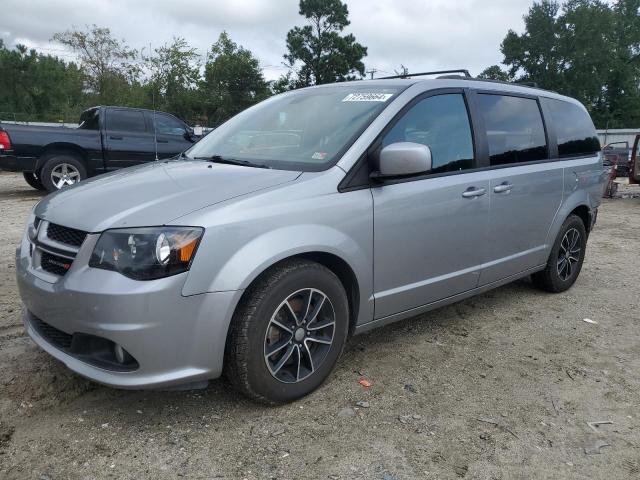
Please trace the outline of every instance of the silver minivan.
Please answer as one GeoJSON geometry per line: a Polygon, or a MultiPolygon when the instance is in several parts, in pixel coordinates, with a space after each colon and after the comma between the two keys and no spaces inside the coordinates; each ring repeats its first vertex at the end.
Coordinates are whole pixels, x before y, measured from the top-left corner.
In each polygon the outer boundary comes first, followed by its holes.
{"type": "Polygon", "coordinates": [[[348,336],[425,312],[531,275],[534,284],[549,292],[563,292],[574,283],[582,267],[588,235],[595,223],[604,180],[599,143],[590,115],[578,101],[551,92],[519,85],[452,77],[358,81],[314,87],[278,95],[250,108],[223,124],[178,158],[126,169],[85,181],[44,198],[34,208],[16,255],[18,287],[25,307],[24,320],[28,334],[41,347],[77,373],[101,383],[122,388],[163,388],[201,383],[224,374],[243,394],[268,403],[290,402],[316,389],[334,369],[348,336]]]}

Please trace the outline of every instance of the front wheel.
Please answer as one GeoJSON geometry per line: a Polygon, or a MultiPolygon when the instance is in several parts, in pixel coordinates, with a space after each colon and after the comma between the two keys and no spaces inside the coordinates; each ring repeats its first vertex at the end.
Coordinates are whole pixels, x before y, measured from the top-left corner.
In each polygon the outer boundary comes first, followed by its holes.
{"type": "Polygon", "coordinates": [[[556,239],[545,269],[532,275],[533,282],[538,287],[546,291],[554,293],[562,292],[570,288],[576,280],[581,270],[585,255],[587,236],[585,227],[581,218],[572,214],[564,222],[556,239]]]}
{"type": "Polygon", "coordinates": [[[341,282],[330,270],[316,263],[302,260],[294,260],[279,265],[266,272],[245,294],[232,320],[225,353],[225,374],[238,390],[251,398],[271,404],[279,404],[292,401],[308,394],[320,386],[333,370],[342,351],[347,337],[349,313],[347,296],[341,282]]]}

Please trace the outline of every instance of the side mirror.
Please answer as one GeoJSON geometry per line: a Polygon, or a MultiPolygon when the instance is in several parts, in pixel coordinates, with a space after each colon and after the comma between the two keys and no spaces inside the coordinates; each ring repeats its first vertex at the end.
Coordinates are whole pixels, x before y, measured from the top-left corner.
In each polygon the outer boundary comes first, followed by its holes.
{"type": "Polygon", "coordinates": [[[426,145],[410,142],[397,142],[384,147],[381,151],[379,157],[379,171],[372,174],[375,178],[385,178],[415,175],[427,172],[432,169],[432,157],[430,148],[426,145]]]}
{"type": "Polygon", "coordinates": [[[193,129],[189,128],[187,128],[184,134],[185,139],[189,141],[193,141],[195,137],[195,134],[193,129]]]}

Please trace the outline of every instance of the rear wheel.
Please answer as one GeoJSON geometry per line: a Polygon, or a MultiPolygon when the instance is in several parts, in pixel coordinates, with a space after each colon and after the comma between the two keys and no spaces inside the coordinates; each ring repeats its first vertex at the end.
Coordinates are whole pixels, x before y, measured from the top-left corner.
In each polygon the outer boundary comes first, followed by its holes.
{"type": "Polygon", "coordinates": [[[23,172],[23,176],[27,184],[31,186],[33,188],[37,190],[45,190],[44,186],[37,175],[33,172],[23,172]]]}
{"type": "Polygon", "coordinates": [[[79,182],[87,178],[87,171],[85,166],[81,160],[71,154],[53,154],[48,156],[42,169],[40,178],[44,187],[50,192],[56,191],[79,182]]]}
{"type": "Polygon", "coordinates": [[[569,289],[575,282],[581,270],[585,254],[587,236],[585,227],[581,218],[572,214],[564,222],[556,239],[545,269],[532,275],[534,284],[545,291],[556,293],[569,289]]]}
{"type": "Polygon", "coordinates": [[[247,291],[234,316],[229,334],[225,355],[225,374],[238,390],[251,398],[272,404],[287,403],[308,394],[320,386],[334,368],[345,344],[348,330],[348,300],[341,282],[330,270],[314,262],[295,260],[277,266],[266,273],[247,291]]]}

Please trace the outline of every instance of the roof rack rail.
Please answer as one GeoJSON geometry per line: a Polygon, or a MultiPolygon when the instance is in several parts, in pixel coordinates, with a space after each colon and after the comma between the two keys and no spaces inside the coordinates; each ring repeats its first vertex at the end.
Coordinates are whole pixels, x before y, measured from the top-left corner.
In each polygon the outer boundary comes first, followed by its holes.
{"type": "Polygon", "coordinates": [[[376,79],[401,79],[419,76],[436,75],[445,74],[462,73],[466,78],[471,78],[470,72],[466,69],[457,69],[453,70],[447,70],[435,71],[416,73],[407,73],[400,75],[381,77],[376,79]]]}
{"type": "Polygon", "coordinates": [[[533,81],[515,81],[511,83],[513,83],[519,85],[531,87],[536,88],[540,88],[537,82],[533,81]]]}

